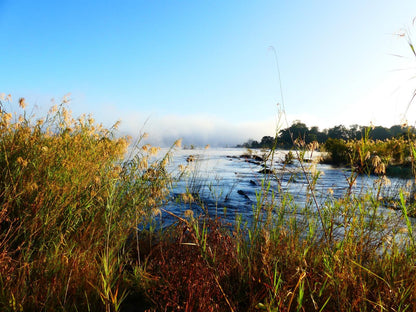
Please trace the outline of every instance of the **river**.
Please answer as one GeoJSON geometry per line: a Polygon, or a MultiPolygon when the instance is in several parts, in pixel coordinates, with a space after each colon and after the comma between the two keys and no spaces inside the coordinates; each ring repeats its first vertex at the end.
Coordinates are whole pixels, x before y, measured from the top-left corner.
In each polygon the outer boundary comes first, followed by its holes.
{"type": "MultiPolygon", "coordinates": [[[[293,164],[285,165],[283,161],[288,151],[279,150],[274,153],[273,160],[267,162],[267,168],[273,169],[274,174],[265,174],[260,172],[263,168],[264,162],[257,162],[252,159],[242,158],[241,155],[247,154],[247,150],[239,148],[209,148],[207,149],[179,149],[174,152],[169,168],[174,175],[178,175],[180,165],[186,168],[184,174],[181,179],[173,184],[170,201],[166,203],[165,209],[179,216],[183,216],[185,210],[193,210],[194,214],[207,213],[213,217],[219,217],[226,222],[233,223],[237,214],[248,220],[252,217],[253,208],[256,204],[259,193],[269,184],[269,198],[273,192],[279,200],[282,194],[290,194],[292,203],[300,207],[310,201],[311,195],[308,179],[313,181],[313,176],[320,173],[313,190],[316,200],[313,205],[323,205],[326,201],[342,197],[350,190],[353,194],[358,195],[368,192],[378,193],[378,177],[361,175],[356,179],[354,184],[350,188],[351,169],[336,167],[331,165],[308,162],[303,163],[304,169],[296,159],[293,164]],[[193,194],[199,194],[200,198],[199,204],[193,203],[178,203],[177,199],[187,192],[193,194]],[[188,161],[190,156],[194,161],[188,161]]],[[[408,181],[403,179],[391,178],[388,185],[382,185],[380,195],[385,197],[397,196],[400,188],[408,189],[408,181]]],[[[318,152],[304,154],[306,159],[311,160],[321,156],[318,152]]],[[[173,221],[171,215],[163,214],[164,223],[168,224],[173,221]]],[[[387,206],[379,208],[387,212],[392,211],[387,206]]],[[[256,150],[252,153],[262,155],[261,151],[256,150]]]]}

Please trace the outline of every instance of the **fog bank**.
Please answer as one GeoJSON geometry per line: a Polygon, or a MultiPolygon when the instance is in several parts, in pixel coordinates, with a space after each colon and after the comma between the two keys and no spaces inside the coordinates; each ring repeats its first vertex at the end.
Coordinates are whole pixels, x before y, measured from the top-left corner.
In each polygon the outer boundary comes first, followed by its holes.
{"type": "Polygon", "coordinates": [[[259,140],[266,135],[274,136],[276,131],[276,121],[272,119],[267,119],[262,121],[242,122],[232,122],[213,116],[191,115],[184,116],[172,115],[166,115],[164,116],[150,117],[147,119],[130,116],[126,116],[122,121],[121,131],[137,138],[143,133],[147,133],[148,137],[145,141],[151,144],[163,147],[167,147],[171,145],[178,139],[182,139],[182,144],[188,146],[192,145],[202,147],[208,145],[215,147],[231,147],[245,142],[249,139],[259,140]]]}

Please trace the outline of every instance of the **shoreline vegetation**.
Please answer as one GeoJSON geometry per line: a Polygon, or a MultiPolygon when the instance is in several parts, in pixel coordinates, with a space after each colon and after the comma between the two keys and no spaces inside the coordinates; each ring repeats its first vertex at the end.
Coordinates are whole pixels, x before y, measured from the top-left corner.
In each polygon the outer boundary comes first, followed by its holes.
{"type": "Polygon", "coordinates": [[[416,135],[416,130],[413,126],[403,125],[395,125],[389,128],[378,126],[368,126],[352,125],[348,127],[344,125],[340,125],[320,131],[317,126],[308,127],[307,125],[298,120],[297,119],[290,127],[280,130],[275,137],[269,136],[264,136],[259,142],[250,138],[246,143],[237,145],[237,147],[248,148],[267,148],[290,149],[296,146],[297,141],[301,141],[306,144],[310,144],[316,142],[321,145],[326,143],[329,139],[342,140],[344,141],[359,140],[363,138],[376,141],[383,141],[396,138],[412,136],[416,135]]]}
{"type": "MultiPolygon", "coordinates": [[[[236,146],[251,149],[285,149],[294,150],[313,146],[314,149],[326,154],[319,162],[339,166],[350,167],[361,174],[386,175],[390,177],[411,178],[413,174],[413,166],[415,155],[414,144],[416,137],[416,130],[413,126],[401,125],[395,125],[389,128],[378,126],[363,126],[353,125],[348,128],[342,125],[321,131],[315,126],[308,128],[303,122],[296,121],[289,127],[279,131],[276,137],[264,136],[260,142],[250,140],[243,144],[236,146]]],[[[287,156],[287,161],[291,161],[294,153],[290,152],[287,156]]]]}
{"type": "MultiPolygon", "coordinates": [[[[348,191],[340,198],[336,198],[329,192],[323,201],[316,198],[315,185],[320,177],[300,156],[311,147],[299,141],[293,154],[308,182],[308,198],[306,204],[299,206],[290,194],[279,187],[271,189],[270,179],[279,179],[273,174],[264,175],[250,221],[238,216],[233,224],[224,224],[216,215],[196,214],[191,204],[204,205],[190,193],[174,200],[183,212],[176,216],[164,208],[178,179],[190,173],[184,167],[169,172],[168,164],[176,148],[180,148],[180,140],[163,156],[153,160],[159,149],[145,144],[143,135],[137,142],[116,135],[117,124],[108,130],[96,123],[91,116],[72,117],[66,99],[41,119],[26,113],[24,99],[20,99],[16,115],[5,110],[12,102],[9,96],[0,102],[0,310],[5,311],[311,311],[409,311],[416,306],[416,247],[412,215],[415,211],[407,193],[397,189],[397,210],[387,210],[378,196],[371,193],[354,194],[348,191]],[[162,213],[171,214],[177,222],[167,228],[160,227],[158,221],[162,213]],[[126,155],[128,144],[133,144],[130,154],[126,155]]],[[[333,141],[333,151],[348,149],[348,164],[362,169],[352,171],[346,182],[351,188],[358,174],[370,174],[369,165],[380,177],[374,187],[380,189],[385,186],[384,161],[414,160],[414,141],[411,135],[376,142],[367,134],[352,141],[333,141]],[[403,148],[403,152],[391,155],[381,153],[390,149],[389,144],[403,148]]],[[[264,161],[274,158],[272,149],[264,161]]]]}

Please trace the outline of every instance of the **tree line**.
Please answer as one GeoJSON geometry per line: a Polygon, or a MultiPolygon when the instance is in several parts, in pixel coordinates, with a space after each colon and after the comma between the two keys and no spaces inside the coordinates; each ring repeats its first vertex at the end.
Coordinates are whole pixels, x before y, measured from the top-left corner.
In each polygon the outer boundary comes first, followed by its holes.
{"type": "MultiPolygon", "coordinates": [[[[368,126],[352,125],[348,127],[341,125],[335,126],[331,128],[320,131],[317,126],[308,127],[300,121],[296,121],[289,127],[278,131],[276,137],[268,136],[263,137],[260,142],[250,139],[246,142],[236,146],[238,147],[253,148],[270,148],[274,147],[281,148],[288,148],[293,147],[295,140],[299,139],[307,144],[315,141],[319,143],[324,143],[329,139],[339,139],[347,141],[356,139],[358,140],[364,137],[366,131],[369,127],[368,126]]],[[[369,134],[369,138],[375,140],[384,140],[405,135],[410,132],[415,133],[415,127],[404,127],[401,125],[395,125],[389,128],[379,126],[371,127],[369,134]]]]}

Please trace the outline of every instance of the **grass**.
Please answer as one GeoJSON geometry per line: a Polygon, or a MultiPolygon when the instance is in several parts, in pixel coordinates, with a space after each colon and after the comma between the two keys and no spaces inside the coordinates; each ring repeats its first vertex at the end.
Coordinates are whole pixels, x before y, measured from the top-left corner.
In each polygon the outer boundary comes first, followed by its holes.
{"type": "MultiPolygon", "coordinates": [[[[44,118],[38,119],[27,114],[23,98],[19,102],[19,112],[13,115],[4,108],[12,101],[2,100],[0,120],[0,310],[5,311],[209,311],[410,311],[416,306],[416,248],[409,203],[401,191],[397,204],[400,210],[387,213],[382,200],[372,192],[357,195],[347,191],[343,197],[336,198],[329,194],[324,201],[317,200],[314,188],[320,174],[307,167],[315,165],[300,162],[308,182],[308,201],[300,207],[293,201],[292,194],[271,186],[271,179],[280,180],[278,175],[266,175],[253,207],[253,220],[244,220],[239,215],[233,225],[223,224],[221,220],[207,214],[194,215],[185,199],[177,204],[183,206],[183,214],[173,216],[177,221],[167,229],[160,229],[154,220],[161,213],[175,179],[167,166],[173,150],[154,161],[152,157],[158,150],[139,139],[126,155],[130,139],[116,137],[116,127],[105,129],[88,116],[72,118],[65,99],[44,118]]],[[[361,160],[368,145],[357,148],[356,161],[361,160]]],[[[303,150],[293,152],[293,157],[302,160],[303,150]]],[[[192,185],[189,192],[195,192],[197,185],[192,185]]],[[[352,170],[351,185],[356,177],[352,170]]]]}
{"type": "Polygon", "coordinates": [[[360,174],[374,174],[379,175],[387,173],[392,176],[396,173],[397,176],[403,175],[407,178],[413,176],[412,167],[414,160],[414,143],[415,139],[413,134],[409,131],[407,136],[402,136],[395,138],[383,140],[372,140],[368,138],[370,129],[368,128],[363,138],[359,140],[355,139],[346,141],[339,139],[328,139],[324,146],[329,156],[324,161],[338,165],[341,164],[351,166],[360,174]],[[403,170],[398,170],[399,167],[403,170]]]}
{"type": "Polygon", "coordinates": [[[166,159],[148,166],[147,160],[156,149],[144,147],[132,160],[124,161],[129,138],[116,138],[112,129],[105,129],[89,116],[84,116],[74,119],[66,107],[66,100],[58,107],[53,107],[48,115],[42,119],[31,118],[24,110],[24,100],[20,99],[21,113],[18,117],[5,111],[4,107],[7,102],[3,102],[0,118],[0,198],[1,206],[0,223],[1,227],[0,238],[0,305],[3,310],[97,310],[105,307],[105,311],[118,310],[127,289],[123,282],[128,256],[125,247],[127,239],[135,236],[137,224],[144,222],[161,204],[167,193],[168,180],[163,169],[166,159]]]}

